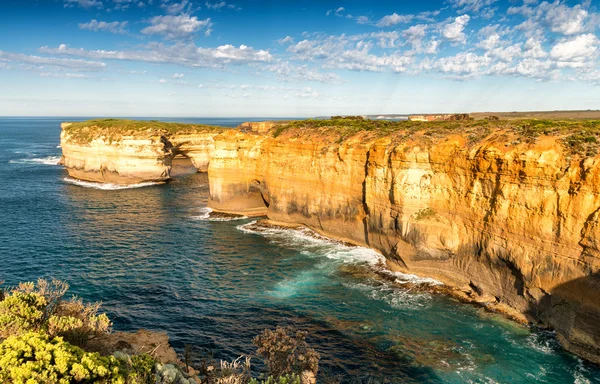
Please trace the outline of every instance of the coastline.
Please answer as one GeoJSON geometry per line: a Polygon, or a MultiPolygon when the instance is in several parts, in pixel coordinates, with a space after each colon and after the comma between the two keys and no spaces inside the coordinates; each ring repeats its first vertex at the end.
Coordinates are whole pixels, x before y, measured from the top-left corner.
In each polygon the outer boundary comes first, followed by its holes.
{"type": "MultiPolygon", "coordinates": [[[[499,303],[494,303],[481,298],[473,297],[473,290],[453,285],[451,281],[445,281],[435,276],[418,274],[401,267],[396,263],[387,257],[379,250],[349,239],[334,235],[320,229],[311,227],[301,224],[288,223],[269,219],[264,216],[255,216],[255,218],[264,217],[266,218],[255,221],[257,226],[268,228],[283,229],[307,229],[324,238],[331,241],[338,242],[344,245],[367,248],[381,254],[385,261],[384,270],[374,270],[384,279],[386,272],[398,272],[415,276],[421,278],[438,280],[442,285],[430,284],[416,284],[408,288],[411,288],[435,294],[445,295],[462,303],[472,305],[476,307],[484,309],[490,313],[499,314],[510,320],[522,325],[533,325],[525,316],[512,308],[506,305],[499,303]]],[[[406,284],[398,284],[399,287],[406,288],[406,284]]],[[[224,212],[230,215],[231,212],[224,212]]],[[[214,212],[219,213],[216,209],[214,212]]]]}
{"type": "Polygon", "coordinates": [[[376,250],[384,256],[388,270],[435,278],[446,285],[449,296],[487,308],[519,322],[555,329],[570,350],[588,349],[592,361],[600,362],[596,336],[599,332],[593,320],[600,312],[590,297],[577,295],[583,285],[595,284],[600,250],[594,239],[600,235],[598,185],[600,162],[593,140],[580,140],[578,135],[588,134],[586,122],[550,122],[513,121],[407,122],[374,122],[355,118],[311,120],[270,127],[268,133],[234,129],[219,132],[200,130],[195,137],[177,131],[189,132],[193,127],[166,126],[170,134],[160,137],[137,121],[138,138],[127,121],[96,121],[79,123],[72,136],[60,135],[66,171],[112,169],[126,177],[169,175],[173,156],[189,157],[199,172],[209,171],[209,207],[226,215],[242,217],[268,217],[273,225],[302,225],[326,237],[376,250]],[[127,132],[116,144],[105,140],[104,132],[127,132]],[[85,135],[89,143],[70,140],[85,135]],[[91,143],[98,143],[99,153],[90,148],[91,143]]]}

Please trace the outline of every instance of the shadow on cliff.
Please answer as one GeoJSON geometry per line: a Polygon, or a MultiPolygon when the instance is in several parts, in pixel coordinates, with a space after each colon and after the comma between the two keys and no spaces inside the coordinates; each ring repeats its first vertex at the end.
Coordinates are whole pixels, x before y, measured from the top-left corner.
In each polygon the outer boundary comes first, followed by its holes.
{"type": "Polygon", "coordinates": [[[528,313],[533,317],[540,320],[540,325],[556,330],[557,337],[560,342],[567,350],[595,363],[600,365],[600,271],[591,275],[572,280],[555,287],[550,293],[543,296],[539,302],[532,302],[528,313]]]}

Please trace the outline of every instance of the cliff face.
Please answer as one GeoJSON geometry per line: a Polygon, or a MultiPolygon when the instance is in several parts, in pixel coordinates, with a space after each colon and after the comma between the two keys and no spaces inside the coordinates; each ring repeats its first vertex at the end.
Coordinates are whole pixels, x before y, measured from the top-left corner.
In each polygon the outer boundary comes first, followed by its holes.
{"type": "MultiPolygon", "coordinates": [[[[240,130],[168,133],[125,136],[114,142],[102,137],[80,144],[63,131],[61,138],[64,165],[72,176],[92,181],[131,182],[168,179],[172,157],[180,152],[190,157],[199,170],[208,170],[210,183],[210,206],[219,211],[249,215],[266,215],[275,222],[305,225],[323,234],[377,249],[386,255],[390,268],[435,278],[459,289],[467,297],[507,311],[514,316],[556,329],[559,339],[570,350],[592,361],[600,362],[600,156],[576,154],[566,146],[567,134],[558,132],[528,137],[508,125],[453,130],[433,122],[390,130],[385,133],[375,131],[293,127],[283,130],[270,124],[245,126],[240,130]]],[[[595,142],[591,137],[582,136],[570,143],[595,142]]]]}
{"type": "Polygon", "coordinates": [[[83,180],[124,185],[150,181],[159,182],[170,179],[171,163],[173,158],[179,154],[189,157],[197,170],[205,173],[208,169],[209,157],[214,147],[214,137],[219,132],[167,133],[158,131],[130,132],[120,135],[106,135],[98,134],[87,137],[83,140],[67,130],[72,123],[62,123],[61,144],[63,155],[62,162],[70,176],[83,180]]]}
{"type": "Polygon", "coordinates": [[[466,135],[457,134],[434,138],[418,132],[405,139],[393,135],[378,137],[362,132],[340,141],[340,136],[326,129],[298,129],[285,132],[277,138],[234,132],[217,138],[209,167],[211,207],[230,212],[265,211],[271,220],[308,226],[324,234],[379,249],[393,268],[439,279],[450,285],[462,288],[475,298],[555,329],[566,348],[600,363],[600,326],[596,325],[600,318],[599,249],[600,171],[599,158],[570,156],[557,136],[540,137],[527,145],[509,132],[498,132],[475,142],[466,135]]]}

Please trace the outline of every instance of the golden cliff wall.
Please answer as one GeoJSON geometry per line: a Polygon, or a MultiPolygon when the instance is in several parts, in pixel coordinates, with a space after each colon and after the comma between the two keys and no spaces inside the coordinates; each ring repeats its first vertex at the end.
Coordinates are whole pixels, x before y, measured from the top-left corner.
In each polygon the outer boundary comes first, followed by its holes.
{"type": "Polygon", "coordinates": [[[71,177],[89,181],[122,184],[133,184],[145,181],[164,181],[170,177],[170,161],[172,157],[172,153],[167,141],[161,136],[156,136],[140,139],[133,136],[123,136],[119,142],[112,142],[104,138],[96,138],[84,144],[71,140],[70,135],[63,130],[61,136],[62,162],[71,177]]]}
{"type": "Polygon", "coordinates": [[[62,162],[71,177],[88,181],[119,184],[124,185],[150,181],[159,182],[170,179],[172,160],[176,155],[181,154],[191,159],[194,166],[201,172],[207,172],[210,154],[214,148],[214,138],[219,132],[170,133],[160,132],[133,132],[116,136],[98,135],[81,140],[73,136],[67,129],[72,124],[63,122],[61,136],[62,162]]]}
{"type": "Polygon", "coordinates": [[[387,132],[333,128],[292,128],[281,130],[271,124],[246,126],[241,129],[163,132],[144,130],[132,135],[121,135],[117,140],[107,131],[83,142],[72,138],[64,128],[61,137],[64,165],[71,176],[86,180],[126,184],[169,179],[172,157],[179,153],[189,156],[200,171],[208,170],[210,183],[210,206],[217,210],[248,215],[266,215],[274,222],[305,225],[323,234],[377,249],[385,255],[391,268],[436,278],[476,300],[539,324],[554,327],[565,348],[600,364],[600,188],[600,156],[571,153],[565,145],[565,133],[543,134],[530,137],[515,129],[518,123],[453,129],[434,123],[396,128],[387,132]]]}
{"type": "Polygon", "coordinates": [[[571,157],[557,137],[545,136],[524,144],[511,132],[496,133],[474,142],[464,133],[433,138],[419,132],[406,136],[392,134],[382,137],[363,132],[342,140],[332,129],[287,130],[277,138],[249,133],[231,132],[217,137],[209,168],[211,206],[222,211],[243,213],[264,211],[272,221],[309,226],[321,233],[381,250],[393,268],[439,279],[452,286],[463,288],[480,301],[524,315],[529,320],[554,327],[566,348],[600,363],[600,286],[597,282],[600,265],[598,212],[600,208],[600,157],[571,157]],[[580,281],[576,288],[567,288],[574,281],[580,281]]]}

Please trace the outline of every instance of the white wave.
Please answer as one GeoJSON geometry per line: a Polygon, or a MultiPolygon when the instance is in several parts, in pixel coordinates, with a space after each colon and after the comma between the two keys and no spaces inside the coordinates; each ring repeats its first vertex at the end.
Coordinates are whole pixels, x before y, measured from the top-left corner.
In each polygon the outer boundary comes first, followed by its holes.
{"type": "MultiPolygon", "coordinates": [[[[373,249],[357,246],[347,245],[339,241],[325,237],[305,227],[297,228],[289,228],[267,227],[256,226],[257,220],[252,222],[238,226],[237,229],[246,233],[263,235],[277,242],[294,247],[322,247],[316,251],[331,259],[338,260],[344,262],[353,262],[357,263],[364,262],[374,266],[381,266],[385,264],[385,257],[373,249]]],[[[443,285],[443,283],[432,278],[422,277],[416,275],[390,271],[386,269],[381,270],[395,277],[397,283],[405,283],[435,285],[443,285]]],[[[304,250],[301,252],[308,252],[304,250]]]]}
{"type": "Polygon", "coordinates": [[[399,272],[388,272],[396,277],[396,282],[399,283],[425,284],[430,285],[443,285],[443,283],[437,280],[432,278],[422,277],[416,275],[403,273],[399,272]]]}
{"type": "Polygon", "coordinates": [[[360,291],[365,295],[375,300],[385,302],[392,308],[404,310],[414,310],[430,306],[432,297],[430,294],[422,292],[418,293],[385,284],[378,286],[373,285],[368,283],[342,283],[346,287],[360,291]]]}
{"type": "Polygon", "coordinates": [[[67,183],[83,187],[104,190],[112,190],[131,189],[152,186],[157,185],[164,184],[164,182],[144,182],[136,184],[127,185],[123,185],[108,183],[101,183],[84,181],[68,177],[65,177],[63,180],[67,183]]]}
{"type": "Polygon", "coordinates": [[[33,164],[54,165],[58,165],[61,159],[61,156],[47,156],[49,157],[39,158],[34,158],[16,159],[10,160],[9,163],[16,164],[33,164]]]}
{"type": "Polygon", "coordinates": [[[223,222],[228,221],[232,221],[246,219],[249,217],[245,216],[238,216],[224,217],[212,216],[213,209],[208,207],[204,207],[200,209],[200,215],[190,217],[194,220],[207,221],[223,222]]]}
{"type": "MultiPolygon", "coordinates": [[[[328,258],[345,262],[353,262],[357,263],[364,262],[374,266],[380,266],[385,265],[385,257],[374,249],[357,246],[347,245],[339,241],[322,236],[310,229],[305,227],[295,228],[288,228],[266,227],[256,226],[257,221],[253,221],[249,223],[237,226],[240,231],[247,233],[262,235],[278,241],[277,242],[292,246],[309,247],[320,246],[325,248],[317,250],[328,258]]],[[[415,275],[383,269],[382,271],[395,277],[397,283],[425,284],[430,285],[444,285],[441,281],[427,277],[422,277],[415,275]]],[[[308,253],[305,249],[302,252],[308,253]]]]}
{"type": "Polygon", "coordinates": [[[578,363],[575,369],[572,373],[575,380],[574,379],[574,384],[589,384],[591,383],[589,379],[585,376],[589,376],[590,374],[589,370],[585,367],[584,362],[582,359],[578,358],[577,357],[578,363]]]}
{"type": "Polygon", "coordinates": [[[560,346],[557,340],[553,331],[543,330],[538,330],[538,331],[527,336],[526,343],[532,348],[536,350],[545,354],[550,355],[556,354],[557,351],[560,350],[560,346]]]}
{"type": "Polygon", "coordinates": [[[279,244],[296,248],[309,248],[302,251],[312,251],[311,254],[315,253],[326,256],[327,258],[344,262],[365,262],[372,265],[378,265],[384,261],[384,257],[374,250],[364,247],[347,245],[339,241],[325,237],[305,227],[293,228],[289,228],[261,226],[256,226],[257,220],[252,222],[238,226],[236,228],[245,233],[264,235],[279,244]]]}

